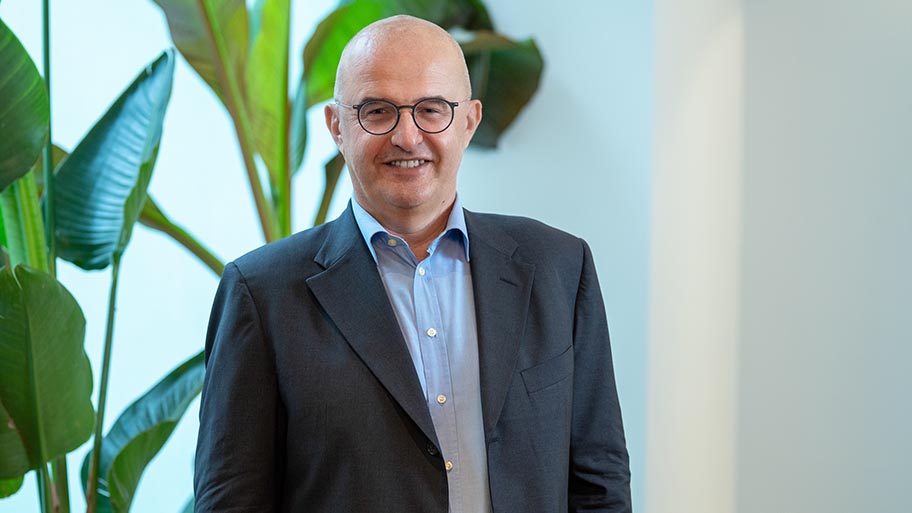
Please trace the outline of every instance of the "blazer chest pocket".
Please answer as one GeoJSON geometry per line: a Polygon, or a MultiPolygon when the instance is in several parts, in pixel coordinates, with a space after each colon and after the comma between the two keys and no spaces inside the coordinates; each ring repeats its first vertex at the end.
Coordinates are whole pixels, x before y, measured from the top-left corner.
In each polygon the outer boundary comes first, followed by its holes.
{"type": "Polygon", "coordinates": [[[573,347],[571,346],[558,356],[535,366],[521,371],[522,378],[527,391],[530,394],[558,383],[570,376],[573,369],[573,347]]]}

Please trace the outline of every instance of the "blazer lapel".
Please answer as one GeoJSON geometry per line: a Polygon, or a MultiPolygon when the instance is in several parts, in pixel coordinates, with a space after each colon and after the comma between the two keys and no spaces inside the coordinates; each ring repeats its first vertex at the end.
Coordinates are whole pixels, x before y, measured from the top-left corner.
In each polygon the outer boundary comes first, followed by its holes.
{"type": "Polygon", "coordinates": [[[467,211],[465,215],[470,241],[470,264],[473,284],[478,335],[480,379],[485,436],[489,440],[500,415],[514,370],[528,310],[534,273],[534,265],[512,259],[517,246],[516,242],[498,227],[488,222],[485,218],[467,211]]]}
{"type": "Polygon", "coordinates": [[[428,439],[437,444],[435,430],[408,350],[375,263],[360,234],[350,206],[335,223],[314,260],[326,270],[306,280],[310,289],[350,345],[390,394],[419,427],[428,439]]]}

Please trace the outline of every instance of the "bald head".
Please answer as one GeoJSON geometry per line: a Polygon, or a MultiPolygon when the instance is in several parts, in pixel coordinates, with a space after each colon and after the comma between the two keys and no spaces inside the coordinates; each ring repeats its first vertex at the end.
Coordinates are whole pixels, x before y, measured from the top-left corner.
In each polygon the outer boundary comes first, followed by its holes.
{"type": "Polygon", "coordinates": [[[451,80],[458,84],[463,99],[471,97],[471,85],[463,53],[457,41],[446,31],[437,25],[425,20],[405,15],[399,15],[380,20],[369,25],[357,33],[344,48],[337,70],[334,92],[336,99],[352,100],[344,95],[349,93],[351,83],[378,62],[387,65],[399,62],[412,62],[416,59],[432,62],[452,75],[451,80]]]}

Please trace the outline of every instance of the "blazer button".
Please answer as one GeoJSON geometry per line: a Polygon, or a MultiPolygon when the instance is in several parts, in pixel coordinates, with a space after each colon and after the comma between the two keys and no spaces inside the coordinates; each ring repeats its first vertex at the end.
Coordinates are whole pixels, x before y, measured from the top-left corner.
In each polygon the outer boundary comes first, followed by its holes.
{"type": "Polygon", "coordinates": [[[427,453],[432,456],[436,456],[438,453],[438,449],[431,443],[430,442],[427,446],[427,453]]]}

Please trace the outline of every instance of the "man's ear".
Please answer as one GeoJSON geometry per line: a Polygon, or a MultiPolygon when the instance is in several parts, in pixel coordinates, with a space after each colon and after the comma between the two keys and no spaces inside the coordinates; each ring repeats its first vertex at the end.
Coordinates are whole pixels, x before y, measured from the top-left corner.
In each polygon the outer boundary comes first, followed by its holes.
{"type": "Polygon", "coordinates": [[[482,119],[482,104],[480,100],[470,100],[465,103],[466,109],[466,135],[464,148],[468,147],[470,142],[482,119]]]}
{"type": "Polygon", "coordinates": [[[342,137],[340,127],[340,122],[335,105],[329,104],[324,107],[324,113],[326,125],[330,133],[340,152],[342,152],[343,143],[342,142],[342,137]]]}

